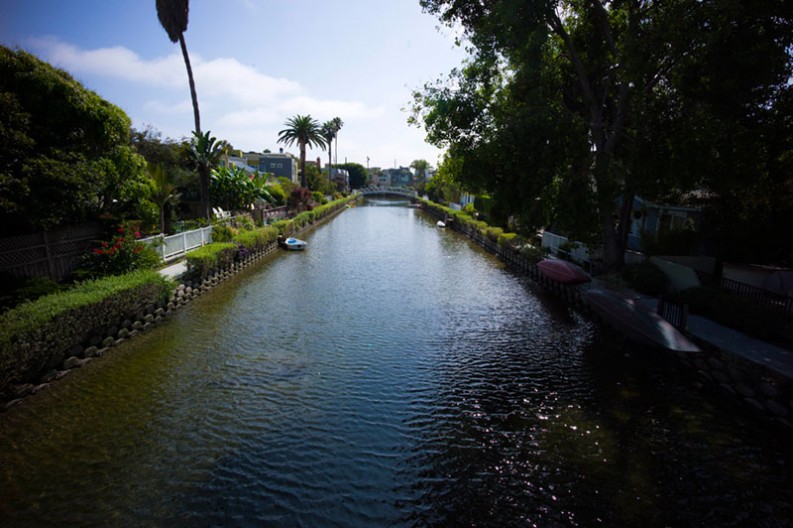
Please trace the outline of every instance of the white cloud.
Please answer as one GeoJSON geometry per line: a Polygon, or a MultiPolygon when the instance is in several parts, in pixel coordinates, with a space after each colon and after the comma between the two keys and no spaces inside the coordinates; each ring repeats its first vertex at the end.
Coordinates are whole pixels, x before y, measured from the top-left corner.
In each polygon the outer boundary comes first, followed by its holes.
{"type": "Polygon", "coordinates": [[[185,76],[184,64],[180,55],[176,54],[148,61],[143,60],[135,53],[123,47],[102,48],[94,50],[82,50],[70,44],[49,37],[31,40],[32,46],[38,50],[45,60],[72,73],[77,73],[116,78],[164,87],[180,87],[184,84],[185,76]]]}
{"type": "MultiPolygon", "coordinates": [[[[389,166],[406,150],[414,157],[425,157],[434,165],[437,150],[425,144],[419,130],[405,131],[405,116],[387,110],[392,97],[381,93],[375,105],[360,101],[314,97],[296,80],[268,76],[232,57],[222,57],[206,60],[196,53],[191,58],[199,100],[203,127],[243,149],[277,148],[277,135],[288,118],[297,114],[309,114],[321,122],[339,115],[346,123],[340,134],[345,157],[363,164],[369,155],[373,166],[377,163],[389,166]]],[[[31,41],[31,46],[42,59],[96,84],[106,81],[102,96],[126,109],[135,124],[149,123],[169,137],[185,137],[193,127],[192,103],[188,96],[185,67],[178,47],[168,56],[147,59],[128,49],[120,46],[86,50],[50,37],[31,41]]],[[[326,155],[317,150],[309,154],[312,158],[326,155]]],[[[408,164],[412,159],[398,159],[399,164],[408,164]]]]}

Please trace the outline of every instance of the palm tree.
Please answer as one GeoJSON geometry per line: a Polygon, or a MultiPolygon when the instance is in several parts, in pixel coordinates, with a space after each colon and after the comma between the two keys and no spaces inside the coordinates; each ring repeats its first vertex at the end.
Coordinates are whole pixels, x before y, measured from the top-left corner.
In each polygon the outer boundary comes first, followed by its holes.
{"type": "Polygon", "coordinates": [[[287,120],[284,125],[289,127],[279,132],[278,142],[289,146],[297,143],[300,150],[300,161],[301,183],[301,187],[307,187],[305,166],[306,162],[306,146],[324,148],[326,145],[319,123],[309,115],[298,115],[287,120]]]}
{"type": "Polygon", "coordinates": [[[222,154],[227,145],[226,141],[219,141],[214,137],[211,136],[209,131],[204,134],[194,132],[191,141],[188,153],[189,158],[192,164],[198,170],[200,181],[200,190],[203,212],[204,216],[207,220],[211,220],[209,201],[209,192],[210,176],[212,169],[216,167],[222,154]]]}
{"type": "Polygon", "coordinates": [[[174,43],[179,42],[187,71],[193,107],[195,124],[195,132],[201,135],[200,119],[198,103],[194,80],[191,66],[184,38],[184,32],[186,31],[188,23],[189,0],[156,0],[157,15],[162,26],[165,30],[170,40],[174,43]]]}
{"type": "Polygon", "coordinates": [[[165,234],[165,209],[167,204],[176,202],[179,198],[180,194],[176,192],[177,186],[172,173],[161,164],[155,164],[148,166],[152,189],[150,199],[158,206],[160,214],[160,229],[161,233],[165,234]]]}
{"type": "Polygon", "coordinates": [[[332,143],[337,131],[334,125],[333,121],[326,121],[321,128],[321,132],[323,137],[327,144],[328,152],[329,156],[328,173],[328,179],[331,180],[332,178],[331,174],[332,158],[332,143]]]}
{"type": "Polygon", "coordinates": [[[338,163],[338,139],[337,141],[338,132],[344,124],[340,117],[334,117],[330,122],[335,130],[334,134],[334,138],[336,141],[336,154],[335,159],[337,165],[338,163]]]}

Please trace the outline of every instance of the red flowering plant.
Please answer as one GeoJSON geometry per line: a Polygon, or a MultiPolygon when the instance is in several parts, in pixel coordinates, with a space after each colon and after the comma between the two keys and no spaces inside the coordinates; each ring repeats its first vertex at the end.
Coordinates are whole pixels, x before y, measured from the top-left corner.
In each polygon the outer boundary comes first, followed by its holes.
{"type": "Polygon", "coordinates": [[[102,241],[88,253],[82,256],[79,268],[74,274],[80,278],[96,278],[111,275],[118,275],[139,269],[152,268],[161,263],[161,258],[154,248],[147,244],[140,242],[140,232],[137,227],[127,228],[119,227],[110,241],[102,241]]]}

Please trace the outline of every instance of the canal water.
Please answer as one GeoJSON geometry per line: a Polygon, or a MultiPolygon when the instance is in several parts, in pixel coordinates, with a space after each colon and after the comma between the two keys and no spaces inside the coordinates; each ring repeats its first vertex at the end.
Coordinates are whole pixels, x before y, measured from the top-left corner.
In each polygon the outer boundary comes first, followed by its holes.
{"type": "Polygon", "coordinates": [[[0,526],[122,526],[425,527],[432,526],[646,527],[728,526],[777,527],[793,525],[793,452],[786,434],[723,403],[649,351],[615,347],[585,318],[452,231],[435,228],[435,221],[414,209],[368,201],[306,234],[308,251],[273,255],[196,300],[153,329],[0,416],[0,526]]]}

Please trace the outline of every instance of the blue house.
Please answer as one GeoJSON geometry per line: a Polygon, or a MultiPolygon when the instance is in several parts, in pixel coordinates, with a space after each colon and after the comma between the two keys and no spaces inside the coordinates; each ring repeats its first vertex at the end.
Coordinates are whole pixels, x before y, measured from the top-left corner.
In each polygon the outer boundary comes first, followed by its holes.
{"type": "Polygon", "coordinates": [[[628,249],[637,251],[641,249],[642,235],[646,234],[657,235],[663,232],[678,230],[690,227],[698,227],[702,217],[702,209],[698,207],[658,204],[647,201],[639,197],[634,197],[631,219],[631,225],[627,242],[628,249]]]}

